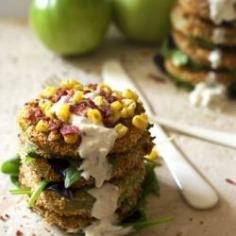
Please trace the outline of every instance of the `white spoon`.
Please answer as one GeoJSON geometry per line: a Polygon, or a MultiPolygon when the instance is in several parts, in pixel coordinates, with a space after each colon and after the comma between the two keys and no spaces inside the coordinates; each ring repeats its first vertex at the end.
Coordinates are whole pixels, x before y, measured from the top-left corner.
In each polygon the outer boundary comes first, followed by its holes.
{"type": "MultiPolygon", "coordinates": [[[[182,195],[186,201],[189,205],[196,209],[208,209],[214,207],[218,202],[218,196],[214,189],[207,182],[197,171],[185,158],[181,152],[177,148],[173,143],[169,142],[165,142],[158,146],[158,151],[165,161],[180,191],[182,195]]],[[[138,93],[141,100],[142,101],[147,112],[151,117],[156,117],[151,107],[145,98],[140,92],[125,72],[121,65],[118,61],[109,61],[104,64],[102,72],[102,77],[105,83],[106,83],[115,89],[122,90],[126,88],[130,88],[134,90],[138,93]]],[[[152,134],[156,137],[156,141],[168,140],[168,137],[156,121],[152,130],[152,134]]]]}

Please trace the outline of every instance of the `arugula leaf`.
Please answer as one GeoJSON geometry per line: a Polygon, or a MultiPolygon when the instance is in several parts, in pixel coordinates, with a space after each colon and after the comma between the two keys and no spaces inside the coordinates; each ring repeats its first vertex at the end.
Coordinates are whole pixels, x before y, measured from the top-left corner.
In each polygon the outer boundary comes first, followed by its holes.
{"type": "Polygon", "coordinates": [[[32,207],[39,197],[41,193],[46,187],[48,183],[46,180],[42,180],[36,187],[32,193],[32,194],[28,202],[29,207],[32,207]]]}
{"type": "Polygon", "coordinates": [[[154,170],[157,165],[156,163],[151,162],[147,162],[145,163],[146,175],[144,182],[143,180],[142,189],[142,198],[144,198],[149,194],[156,194],[154,195],[159,196],[160,191],[160,187],[154,170]]]}
{"type": "Polygon", "coordinates": [[[10,177],[11,181],[14,185],[18,187],[19,185],[20,187],[19,179],[19,178],[20,177],[16,176],[11,175],[10,177]]]}
{"type": "Polygon", "coordinates": [[[21,188],[10,190],[10,193],[14,195],[18,195],[31,194],[31,189],[26,187],[23,187],[21,188]]]}
{"type": "Polygon", "coordinates": [[[171,222],[174,219],[171,217],[162,217],[164,218],[159,218],[154,220],[150,220],[140,221],[132,224],[132,227],[137,231],[139,231],[143,229],[151,226],[163,224],[171,222]]]}
{"type": "Polygon", "coordinates": [[[64,182],[65,188],[68,188],[80,179],[81,175],[81,171],[78,170],[74,167],[68,167],[64,172],[65,179],[64,182]]]}
{"type": "Polygon", "coordinates": [[[17,155],[13,158],[4,162],[1,167],[1,172],[5,174],[8,174],[14,176],[18,176],[19,172],[20,163],[20,159],[19,154],[15,154],[17,155]]]}

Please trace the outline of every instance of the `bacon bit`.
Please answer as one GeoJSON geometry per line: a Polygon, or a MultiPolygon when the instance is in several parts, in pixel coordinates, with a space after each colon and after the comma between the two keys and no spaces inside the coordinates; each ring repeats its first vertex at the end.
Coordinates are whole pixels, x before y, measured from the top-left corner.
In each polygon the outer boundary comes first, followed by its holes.
{"type": "Polygon", "coordinates": [[[67,95],[67,93],[66,89],[62,88],[59,88],[56,93],[53,97],[53,99],[52,97],[53,102],[57,102],[62,96],[67,95]]]}
{"type": "Polygon", "coordinates": [[[118,98],[114,96],[109,94],[103,90],[100,90],[99,93],[99,95],[103,96],[107,101],[107,102],[111,103],[118,100],[118,98]]]}
{"type": "Polygon", "coordinates": [[[58,120],[52,121],[50,119],[49,124],[49,129],[50,131],[58,129],[62,124],[62,122],[58,120]]]}
{"type": "Polygon", "coordinates": [[[226,178],[225,181],[230,184],[235,185],[236,185],[236,181],[232,180],[228,178],[226,178]]]}
{"type": "Polygon", "coordinates": [[[92,91],[88,90],[84,90],[84,92],[82,93],[87,94],[91,92],[92,91]]]}
{"type": "Polygon", "coordinates": [[[108,119],[110,116],[111,118],[112,112],[110,107],[105,107],[101,109],[101,112],[104,120],[105,118],[105,120],[108,119]]]}
{"type": "Polygon", "coordinates": [[[81,133],[80,132],[78,127],[66,124],[65,123],[61,129],[60,128],[60,133],[63,135],[77,134],[81,133]]]}
{"type": "Polygon", "coordinates": [[[117,101],[117,97],[110,95],[112,96],[109,96],[105,97],[108,102],[111,103],[115,101],[117,101]]]}
{"type": "Polygon", "coordinates": [[[166,83],[166,79],[165,81],[164,79],[160,77],[155,74],[151,73],[150,73],[146,76],[149,78],[156,81],[156,82],[165,83],[166,83]]]}
{"type": "Polygon", "coordinates": [[[68,101],[69,103],[70,98],[74,95],[74,91],[72,90],[70,90],[67,94],[64,101],[67,103],[68,101]]]}
{"type": "Polygon", "coordinates": [[[88,87],[95,91],[97,88],[97,84],[91,83],[90,83],[86,86],[88,87]]]}
{"type": "Polygon", "coordinates": [[[19,230],[16,231],[16,236],[23,236],[23,233],[19,230]]]}
{"type": "Polygon", "coordinates": [[[43,117],[43,114],[39,107],[33,107],[29,112],[27,119],[31,122],[35,122],[36,121],[40,118],[43,117]]]}
{"type": "Polygon", "coordinates": [[[102,114],[103,120],[104,125],[107,127],[112,127],[113,125],[110,119],[112,114],[111,108],[109,107],[105,107],[101,109],[100,110],[102,114]]]}
{"type": "Polygon", "coordinates": [[[83,114],[87,108],[96,108],[96,106],[92,100],[88,99],[86,100],[81,101],[79,104],[72,105],[71,108],[71,112],[77,115],[83,115],[83,114]]]}
{"type": "Polygon", "coordinates": [[[106,98],[107,97],[110,95],[105,91],[101,89],[99,91],[99,95],[100,95],[106,98]]]}

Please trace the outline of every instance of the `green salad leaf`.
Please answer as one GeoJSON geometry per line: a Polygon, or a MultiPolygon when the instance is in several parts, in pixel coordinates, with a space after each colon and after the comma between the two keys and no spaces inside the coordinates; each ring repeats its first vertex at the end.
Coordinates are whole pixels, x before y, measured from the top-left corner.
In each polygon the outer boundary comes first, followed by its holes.
{"type": "Polygon", "coordinates": [[[46,180],[41,180],[43,181],[39,182],[35,189],[33,191],[29,199],[28,204],[29,207],[32,207],[35,203],[39,197],[41,193],[46,187],[48,183],[46,180]]]}
{"type": "Polygon", "coordinates": [[[19,178],[20,177],[11,175],[10,178],[10,179],[12,183],[13,184],[18,187],[19,185],[20,187],[19,179],[19,178]]]}
{"type": "Polygon", "coordinates": [[[4,162],[1,166],[1,172],[10,176],[11,181],[14,185],[18,186],[19,184],[18,178],[20,165],[20,155],[18,154],[16,154],[13,158],[4,162]]]}
{"type": "Polygon", "coordinates": [[[18,176],[19,172],[20,163],[20,159],[19,154],[15,154],[17,155],[11,159],[4,162],[1,167],[1,172],[5,174],[8,174],[14,176],[18,176]]]}
{"type": "Polygon", "coordinates": [[[81,171],[80,171],[76,168],[71,166],[69,167],[65,170],[64,176],[65,174],[65,178],[64,182],[65,188],[68,188],[76,182],[81,178],[81,171]]]}
{"type": "Polygon", "coordinates": [[[164,218],[160,218],[152,220],[139,221],[135,223],[132,224],[132,227],[137,231],[139,231],[151,226],[163,224],[171,222],[173,219],[173,217],[162,217],[164,218]]]}
{"type": "Polygon", "coordinates": [[[146,172],[146,176],[143,182],[142,187],[142,196],[143,200],[148,194],[154,194],[157,196],[159,196],[160,191],[160,187],[155,173],[155,167],[158,165],[154,162],[148,161],[146,161],[145,166],[146,172]]]}

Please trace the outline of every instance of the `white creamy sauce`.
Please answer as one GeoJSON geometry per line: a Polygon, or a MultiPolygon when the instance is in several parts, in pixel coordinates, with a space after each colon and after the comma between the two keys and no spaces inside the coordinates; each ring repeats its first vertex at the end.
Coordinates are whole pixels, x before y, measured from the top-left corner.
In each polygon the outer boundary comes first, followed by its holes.
{"type": "Polygon", "coordinates": [[[114,185],[109,183],[105,183],[101,188],[96,188],[89,191],[89,192],[92,196],[96,198],[96,202],[94,204],[92,211],[92,216],[98,219],[98,220],[91,225],[85,229],[85,235],[88,236],[119,236],[126,235],[132,232],[134,228],[130,227],[124,228],[122,226],[114,225],[113,222],[115,218],[115,212],[118,206],[118,201],[120,194],[119,188],[118,187],[114,185]]]}
{"type": "Polygon", "coordinates": [[[236,6],[236,0],[208,0],[210,13],[210,16],[212,20],[215,24],[220,24],[225,21],[226,22],[228,22],[236,20],[236,9],[235,4],[236,6]]]}
{"type": "Polygon", "coordinates": [[[208,107],[212,102],[224,97],[225,93],[225,86],[216,82],[212,83],[211,83],[207,81],[203,81],[205,82],[201,82],[196,85],[194,90],[190,93],[189,98],[190,103],[194,106],[208,107]]]}
{"type": "Polygon", "coordinates": [[[65,103],[65,101],[67,98],[67,96],[62,96],[56,103],[55,102],[51,108],[51,111],[54,113],[58,113],[59,108],[60,110],[61,105],[65,103]]]}
{"type": "Polygon", "coordinates": [[[215,49],[217,50],[213,50],[209,55],[209,58],[208,58],[211,64],[211,66],[213,69],[217,69],[220,65],[221,64],[222,54],[220,50],[219,49],[215,49]]]}
{"type": "Polygon", "coordinates": [[[132,227],[127,227],[125,228],[121,226],[113,225],[108,221],[102,220],[104,221],[97,221],[93,224],[85,229],[85,236],[122,236],[127,235],[133,232],[134,231],[132,227]]]}
{"type": "Polygon", "coordinates": [[[92,123],[85,117],[73,115],[71,117],[71,124],[75,126],[79,127],[81,136],[81,143],[78,149],[79,154],[84,160],[81,165],[80,169],[84,171],[84,176],[90,176],[94,177],[95,181],[96,187],[101,187],[105,180],[109,180],[111,175],[111,168],[108,162],[107,157],[108,154],[113,147],[115,141],[117,137],[117,132],[113,129],[104,127],[103,125],[97,125],[92,123]]]}
{"type": "Polygon", "coordinates": [[[217,44],[221,44],[225,43],[225,30],[222,28],[215,28],[213,32],[213,42],[217,44]]]}
{"type": "Polygon", "coordinates": [[[119,189],[118,187],[114,185],[109,183],[105,183],[101,188],[95,188],[88,191],[96,200],[92,210],[92,216],[98,219],[111,219],[117,208],[118,201],[120,194],[119,189]]]}

